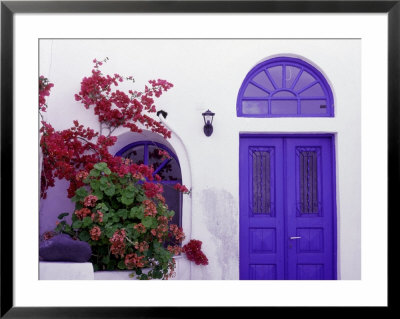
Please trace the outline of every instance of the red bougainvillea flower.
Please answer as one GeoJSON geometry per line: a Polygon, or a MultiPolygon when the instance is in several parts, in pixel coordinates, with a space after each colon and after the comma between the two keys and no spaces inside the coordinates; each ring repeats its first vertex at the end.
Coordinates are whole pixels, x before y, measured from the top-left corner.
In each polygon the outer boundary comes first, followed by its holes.
{"type": "Polygon", "coordinates": [[[101,235],[101,230],[98,226],[94,226],[89,232],[92,240],[96,241],[99,240],[99,239],[101,235]]]}
{"type": "Polygon", "coordinates": [[[75,211],[75,215],[81,220],[85,217],[91,215],[91,211],[87,208],[83,208],[75,211]]]}
{"type": "Polygon", "coordinates": [[[93,195],[89,195],[85,197],[84,201],[84,205],[87,207],[94,207],[98,199],[97,196],[93,195]]]}
{"type": "Polygon", "coordinates": [[[49,83],[49,80],[43,76],[40,76],[39,79],[39,110],[44,112],[47,110],[46,97],[50,95],[50,91],[51,89],[54,85],[53,83],[49,83]]]}
{"type": "Polygon", "coordinates": [[[157,194],[162,193],[163,193],[163,187],[161,184],[157,184],[153,183],[145,182],[143,186],[144,192],[145,190],[145,194],[148,198],[152,198],[156,196],[157,194]]]}
{"type": "Polygon", "coordinates": [[[188,260],[193,261],[198,265],[208,265],[208,260],[204,253],[201,250],[202,242],[198,240],[193,240],[193,239],[189,241],[189,243],[184,246],[182,250],[186,255],[188,259],[188,260]]]}
{"type": "Polygon", "coordinates": [[[187,188],[187,187],[178,183],[174,185],[174,189],[175,189],[185,194],[189,194],[190,192],[187,188]]]}

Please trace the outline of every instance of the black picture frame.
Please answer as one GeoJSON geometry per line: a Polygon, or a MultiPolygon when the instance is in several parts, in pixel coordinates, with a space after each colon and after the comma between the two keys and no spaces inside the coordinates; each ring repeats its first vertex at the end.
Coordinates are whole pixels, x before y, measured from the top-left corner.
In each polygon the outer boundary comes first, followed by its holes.
{"type": "MultiPolygon", "coordinates": [[[[187,307],[183,308],[105,307],[14,307],[13,298],[13,247],[12,238],[13,221],[12,217],[13,207],[13,53],[13,17],[15,13],[115,13],[138,12],[184,13],[195,12],[213,13],[220,12],[239,12],[254,13],[258,12],[295,13],[307,12],[316,13],[388,13],[388,161],[388,212],[398,213],[399,205],[397,200],[399,185],[399,170],[400,116],[400,0],[392,1],[287,1],[277,0],[275,1],[1,1],[1,195],[0,233],[1,237],[1,307],[0,318],[11,318],[157,318],[166,317],[170,318],[185,317],[190,318],[194,315],[208,312],[214,315],[227,316],[226,308],[203,309],[194,311],[187,307]]],[[[298,315],[310,311],[309,307],[284,309],[298,315]]],[[[248,314],[249,309],[235,309],[236,314],[248,314]]],[[[359,314],[359,309],[347,309],[348,314],[359,314]]],[[[380,310],[389,310],[392,303],[389,294],[388,307],[381,307],[380,310]]],[[[395,224],[388,222],[389,234],[394,234],[389,229],[395,224]]]]}

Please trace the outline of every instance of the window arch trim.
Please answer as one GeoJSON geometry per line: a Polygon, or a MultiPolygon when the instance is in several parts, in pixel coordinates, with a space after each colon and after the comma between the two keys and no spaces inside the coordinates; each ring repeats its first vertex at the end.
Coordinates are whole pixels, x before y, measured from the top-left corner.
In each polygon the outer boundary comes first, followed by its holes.
{"type": "Polygon", "coordinates": [[[332,91],[329,84],[323,74],[316,68],[310,64],[298,58],[286,57],[276,57],[262,62],[257,65],[248,72],[239,90],[237,101],[237,117],[254,117],[258,118],[273,117],[334,117],[334,104],[332,91]],[[297,113],[286,114],[280,113],[273,114],[271,111],[271,101],[296,101],[297,105],[297,113]],[[319,101],[326,100],[326,113],[301,113],[301,101],[319,101]],[[243,101],[265,101],[263,108],[264,112],[250,114],[243,112],[243,101]],[[290,87],[286,87],[286,66],[298,68],[300,69],[290,87]],[[304,71],[311,75],[315,80],[304,87],[294,90],[300,78],[304,71]],[[319,96],[300,96],[303,92],[311,88],[319,83],[324,95],[319,96]],[[272,87],[267,88],[254,81],[254,78],[259,75],[263,70],[272,87]],[[282,73],[281,77],[282,83],[277,83],[269,71],[272,67],[282,66],[282,73]],[[260,90],[259,94],[264,96],[244,96],[249,84],[260,90]],[[281,96],[277,97],[276,94],[282,93],[286,93],[290,96],[281,96]]]}
{"type": "MultiPolygon", "coordinates": [[[[143,140],[135,142],[129,144],[125,146],[116,153],[115,156],[122,156],[125,152],[130,150],[138,146],[144,146],[144,164],[148,166],[149,160],[149,153],[148,146],[150,145],[155,146],[168,152],[168,153],[176,162],[179,168],[180,171],[181,169],[180,164],[177,155],[167,146],[163,144],[156,142],[146,140],[143,140]]],[[[170,160],[171,159],[165,159],[160,165],[153,173],[153,176],[159,172],[170,160]]],[[[159,183],[166,184],[175,184],[181,180],[177,181],[173,181],[163,180],[159,183]]]]}

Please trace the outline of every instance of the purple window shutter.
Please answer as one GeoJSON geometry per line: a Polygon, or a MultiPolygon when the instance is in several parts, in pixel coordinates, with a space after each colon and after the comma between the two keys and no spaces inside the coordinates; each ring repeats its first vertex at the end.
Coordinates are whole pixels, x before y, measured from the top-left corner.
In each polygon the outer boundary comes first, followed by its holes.
{"type": "Polygon", "coordinates": [[[252,69],[247,75],[240,88],[237,100],[237,116],[242,117],[334,117],[333,96],[330,86],[320,71],[308,63],[299,59],[287,57],[278,57],[262,62],[252,69]]]}
{"type": "Polygon", "coordinates": [[[175,153],[166,146],[160,143],[149,141],[140,141],[134,143],[128,144],[116,153],[115,156],[119,156],[130,159],[137,164],[144,164],[152,166],[154,170],[153,175],[157,174],[161,177],[161,181],[159,183],[163,185],[164,190],[163,195],[170,210],[174,210],[175,214],[172,220],[172,223],[182,227],[182,194],[173,188],[176,183],[182,183],[182,179],[180,166],[178,158],[175,153]],[[165,160],[163,156],[159,155],[158,150],[168,151],[170,158],[165,160]]]}

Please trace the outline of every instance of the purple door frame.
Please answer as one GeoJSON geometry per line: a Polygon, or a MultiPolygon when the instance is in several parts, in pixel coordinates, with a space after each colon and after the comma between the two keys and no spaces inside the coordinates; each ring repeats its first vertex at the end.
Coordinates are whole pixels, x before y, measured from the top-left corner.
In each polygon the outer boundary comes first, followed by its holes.
{"type": "Polygon", "coordinates": [[[240,134],[239,168],[240,188],[240,279],[245,280],[253,279],[302,280],[337,280],[336,190],[335,157],[334,135],[330,134],[240,134]]]}

